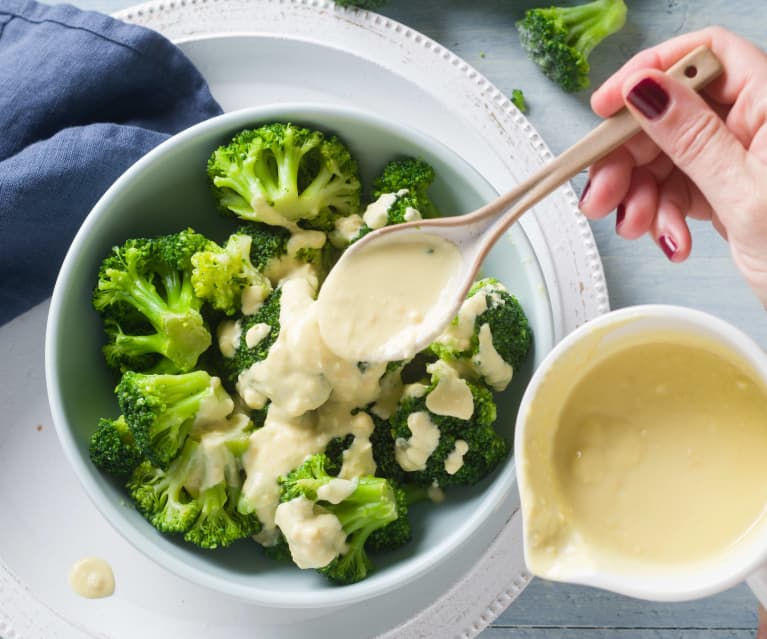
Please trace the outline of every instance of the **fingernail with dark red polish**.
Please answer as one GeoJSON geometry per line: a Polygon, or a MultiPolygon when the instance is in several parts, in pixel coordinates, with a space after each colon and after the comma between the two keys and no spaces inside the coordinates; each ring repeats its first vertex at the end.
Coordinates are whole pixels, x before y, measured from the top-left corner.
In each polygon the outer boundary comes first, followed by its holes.
{"type": "Polygon", "coordinates": [[[579,202],[579,206],[583,204],[585,201],[587,197],[590,187],[590,180],[588,180],[585,185],[580,197],[579,202]]]}
{"type": "Polygon", "coordinates": [[[663,115],[667,108],[669,103],[669,95],[656,81],[650,78],[645,78],[639,82],[631,89],[627,95],[628,102],[647,118],[653,120],[658,118],[663,115]]]}
{"type": "Polygon", "coordinates": [[[659,245],[669,260],[672,260],[678,249],[676,242],[669,235],[663,235],[658,238],[659,245]]]}
{"type": "Polygon", "coordinates": [[[624,220],[625,216],[625,206],[622,202],[617,208],[616,213],[615,226],[617,231],[624,220]]]}

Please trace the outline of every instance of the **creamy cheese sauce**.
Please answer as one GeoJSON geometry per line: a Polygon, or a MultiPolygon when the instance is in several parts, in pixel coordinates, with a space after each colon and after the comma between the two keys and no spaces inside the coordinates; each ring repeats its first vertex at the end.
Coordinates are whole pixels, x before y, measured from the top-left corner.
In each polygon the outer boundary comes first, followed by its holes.
{"type": "Polygon", "coordinates": [[[395,442],[395,457],[400,467],[407,471],[425,470],[428,459],[438,446],[441,434],[439,429],[431,420],[428,413],[424,411],[408,414],[407,423],[411,433],[411,438],[398,438],[395,442]]]}
{"type": "Polygon", "coordinates": [[[504,390],[510,382],[513,376],[513,367],[504,360],[497,351],[493,343],[493,336],[489,325],[485,323],[480,328],[478,336],[479,346],[478,352],[474,360],[477,370],[491,388],[499,392],[504,390]]]}
{"type": "Polygon", "coordinates": [[[354,479],[335,478],[320,487],[317,491],[317,499],[326,501],[332,504],[338,504],[347,498],[356,490],[358,483],[356,476],[354,479]]]}
{"type": "Polygon", "coordinates": [[[271,327],[267,324],[263,323],[258,323],[249,328],[245,335],[245,343],[248,348],[252,349],[268,336],[271,331],[271,327]]]}
{"type": "Polygon", "coordinates": [[[364,223],[362,216],[356,214],[343,217],[336,219],[334,229],[330,232],[329,237],[332,244],[339,248],[343,248],[349,245],[352,241],[356,239],[364,223]]]}
{"type": "Polygon", "coordinates": [[[217,335],[219,348],[223,356],[229,358],[233,358],[235,354],[236,350],[239,346],[242,330],[240,321],[226,320],[220,322],[217,328],[217,335]]]}
{"type": "Polygon", "coordinates": [[[432,374],[439,374],[439,380],[436,386],[427,396],[425,402],[426,406],[431,413],[446,416],[450,416],[465,420],[470,419],[474,411],[474,403],[471,391],[466,381],[458,376],[457,371],[441,360],[428,366],[427,371],[432,374]]]}
{"type": "Polygon", "coordinates": [[[113,595],[115,588],[115,581],[112,569],[108,562],[102,559],[94,557],[88,557],[78,561],[70,568],[69,579],[70,587],[77,594],[86,598],[103,598],[113,595]]]}
{"type": "Polygon", "coordinates": [[[392,238],[384,237],[346,253],[331,271],[320,293],[319,302],[319,324],[322,337],[331,349],[343,358],[352,361],[382,362],[400,358],[393,355],[413,355],[421,337],[431,333],[430,312],[450,299],[449,284],[458,274],[462,266],[462,257],[457,247],[444,239],[424,233],[408,233],[392,238]]]}
{"type": "MultiPolygon", "coordinates": [[[[600,360],[570,389],[566,403],[556,414],[545,406],[552,396],[563,391],[553,382],[543,383],[531,410],[537,421],[525,435],[523,507],[528,564],[536,575],[565,578],[585,567],[621,570],[627,566],[670,565],[702,561],[722,555],[761,519],[767,502],[767,391],[744,364],[716,351],[716,347],[691,336],[659,334],[653,342],[629,346],[600,360]]],[[[575,373],[577,363],[564,363],[559,379],[575,373]]]]}
{"type": "Polygon", "coordinates": [[[397,194],[393,193],[384,193],[375,201],[368,205],[362,217],[365,224],[370,228],[375,230],[383,227],[387,224],[388,218],[388,213],[391,206],[397,201],[397,194]]]}
{"type": "Polygon", "coordinates": [[[322,568],[332,561],[335,557],[347,551],[346,536],[340,522],[336,516],[315,506],[313,502],[303,496],[287,502],[280,504],[276,511],[276,522],[288,543],[293,560],[298,567],[303,569],[322,568]]]}
{"type": "Polygon", "coordinates": [[[455,443],[455,447],[447,457],[444,464],[445,470],[448,474],[453,475],[459,471],[463,467],[464,461],[464,457],[469,449],[468,443],[464,440],[458,439],[455,443]]]}
{"type": "Polygon", "coordinates": [[[212,424],[216,424],[232,413],[234,409],[234,401],[226,394],[222,393],[221,380],[217,377],[211,377],[210,386],[212,392],[201,401],[192,426],[193,430],[203,429],[212,424]]]}

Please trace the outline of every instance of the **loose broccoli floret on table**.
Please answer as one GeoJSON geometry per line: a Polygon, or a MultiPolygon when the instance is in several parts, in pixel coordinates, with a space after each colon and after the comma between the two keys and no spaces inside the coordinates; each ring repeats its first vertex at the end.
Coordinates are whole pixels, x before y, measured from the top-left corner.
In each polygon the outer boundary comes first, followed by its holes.
{"type": "Polygon", "coordinates": [[[181,452],[164,471],[146,460],[137,468],[128,483],[128,489],[139,510],[155,528],[164,533],[183,533],[185,540],[203,548],[210,549],[228,546],[236,540],[252,536],[260,531],[261,525],[254,513],[247,515],[238,512],[237,505],[242,485],[240,457],[246,448],[252,425],[244,416],[239,415],[228,421],[221,422],[216,429],[203,432],[198,439],[188,438],[181,452]]]}
{"type": "Polygon", "coordinates": [[[367,476],[356,478],[353,491],[338,503],[332,503],[321,498],[321,488],[336,478],[327,472],[327,456],[320,454],[309,458],[301,466],[280,479],[281,501],[286,502],[303,497],[318,504],[321,508],[337,517],[346,535],[346,551],[318,570],[332,581],[339,584],[350,584],[364,579],[373,568],[365,547],[368,540],[375,530],[382,529],[399,517],[408,515],[398,511],[398,501],[395,490],[386,478],[367,476]]]}
{"type": "Polygon", "coordinates": [[[397,193],[404,189],[408,191],[409,196],[412,200],[415,208],[423,218],[432,218],[439,217],[440,213],[428,194],[428,190],[435,178],[435,172],[432,166],[423,160],[411,157],[407,157],[389,162],[375,181],[372,194],[375,199],[384,194],[391,193],[397,193]]]}
{"type": "Polygon", "coordinates": [[[544,74],[568,92],[575,92],[586,88],[590,85],[588,59],[593,49],[607,37],[619,31],[625,24],[627,8],[623,0],[597,0],[588,3],[567,7],[531,8],[517,24],[517,28],[522,46],[530,58],[540,67],[544,74]]]}
{"type": "Polygon", "coordinates": [[[262,272],[255,267],[250,258],[253,237],[247,234],[234,233],[230,236],[223,247],[211,241],[205,249],[194,254],[191,259],[193,267],[192,276],[192,283],[196,296],[207,301],[216,309],[230,316],[240,312],[247,313],[249,308],[256,306],[265,299],[272,289],[271,283],[262,272]]]}
{"type": "Polygon", "coordinates": [[[333,229],[335,218],[359,212],[360,184],[357,165],[345,145],[336,137],[288,123],[273,123],[238,133],[229,144],[219,147],[209,158],[207,169],[213,192],[222,212],[245,220],[292,228],[300,221],[305,227],[328,231],[333,229]]]}
{"type": "Polygon", "coordinates": [[[182,448],[193,427],[207,422],[223,419],[232,412],[234,406],[232,400],[221,385],[220,380],[204,371],[197,371],[181,374],[143,374],[127,371],[116,388],[118,403],[133,436],[137,447],[148,460],[160,468],[166,468],[182,448]]]}
{"type": "Polygon", "coordinates": [[[519,89],[513,89],[510,100],[517,108],[521,113],[528,113],[528,107],[523,91],[519,89]]]}
{"type": "Polygon", "coordinates": [[[436,413],[429,408],[429,396],[439,386],[441,375],[456,374],[447,372],[451,369],[443,362],[432,368],[432,381],[422,394],[405,393],[396,412],[390,417],[391,435],[395,445],[395,459],[400,460],[396,455],[414,444],[410,420],[414,418],[424,421],[431,427],[438,429],[438,437],[432,450],[421,468],[404,467],[404,481],[425,486],[435,483],[441,487],[452,485],[472,485],[489,475],[508,454],[508,444],[495,430],[493,425],[496,419],[496,405],[491,391],[481,384],[463,380],[471,394],[472,402],[472,413],[468,419],[436,413]],[[449,456],[454,455],[458,450],[459,458],[453,468],[447,463],[449,456]],[[464,447],[462,454],[460,447],[464,447]]]}
{"type": "Polygon", "coordinates": [[[519,301],[495,278],[486,278],[477,282],[471,287],[458,315],[429,348],[438,357],[454,364],[464,375],[484,382],[496,390],[502,391],[511,380],[513,372],[527,359],[532,343],[532,334],[527,317],[519,301]],[[503,362],[494,361],[498,356],[503,362]]]}
{"type": "Polygon", "coordinates": [[[132,239],[113,249],[112,254],[103,261],[98,276],[98,283],[93,296],[94,307],[102,314],[109,342],[104,348],[105,358],[110,365],[123,370],[155,370],[165,372],[185,372],[194,368],[199,357],[211,344],[211,336],[200,312],[203,301],[195,296],[191,280],[192,270],[191,257],[210,243],[205,237],[189,229],[180,233],[149,239],[132,239]]]}
{"type": "Polygon", "coordinates": [[[141,462],[143,457],[135,442],[133,435],[124,417],[121,415],[116,419],[103,418],[99,420],[97,427],[90,439],[89,446],[89,452],[90,458],[96,467],[103,471],[115,476],[129,475],[141,462]]]}

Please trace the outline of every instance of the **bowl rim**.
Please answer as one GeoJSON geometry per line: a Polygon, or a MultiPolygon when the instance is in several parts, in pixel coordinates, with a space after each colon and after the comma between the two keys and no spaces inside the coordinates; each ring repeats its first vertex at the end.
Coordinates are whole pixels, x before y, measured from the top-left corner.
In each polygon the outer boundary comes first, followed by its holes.
{"type": "MultiPolygon", "coordinates": [[[[466,164],[457,153],[437,139],[413,127],[392,121],[368,111],[347,106],[301,102],[267,104],[235,110],[207,119],[171,136],[139,159],[118,177],[90,210],[67,250],[54,286],[47,318],[45,338],[45,376],[48,400],[57,436],[68,460],[91,501],[120,535],[157,564],[194,583],[248,602],[286,609],[313,609],[349,605],[389,592],[420,577],[455,553],[506,499],[516,486],[515,460],[512,452],[508,463],[500,469],[482,494],[477,508],[442,542],[402,561],[386,575],[377,574],[375,580],[365,580],[347,586],[305,591],[268,589],[230,581],[186,563],[157,544],[147,543],[147,538],[132,526],[120,525],[124,518],[122,507],[106,497],[99,484],[86,471],[87,461],[80,452],[72,431],[68,427],[57,378],[59,333],[56,319],[60,313],[67,284],[75,270],[82,247],[86,245],[92,228],[106,215],[116,197],[149,166],[171,150],[212,129],[226,131],[268,118],[321,120],[323,116],[351,118],[384,130],[391,130],[425,149],[434,149],[440,158],[451,164],[466,164]]],[[[496,191],[478,171],[477,174],[491,190],[496,191]]]]}

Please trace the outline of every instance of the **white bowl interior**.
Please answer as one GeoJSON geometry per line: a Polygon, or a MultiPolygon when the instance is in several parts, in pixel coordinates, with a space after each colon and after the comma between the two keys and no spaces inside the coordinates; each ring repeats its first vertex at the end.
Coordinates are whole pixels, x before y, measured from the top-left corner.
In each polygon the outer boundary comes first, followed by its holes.
{"type": "MultiPolygon", "coordinates": [[[[433,165],[438,175],[431,194],[444,214],[469,212],[497,194],[480,175],[437,141],[366,113],[333,107],[282,105],[242,110],[214,118],[177,135],[141,159],[118,180],[94,207],[72,244],[57,281],[50,310],[46,341],[46,373],[50,405],[60,440],[79,477],[95,504],[122,535],[160,564],[201,585],[267,606],[305,608],[345,605],[398,587],[450,556],[516,488],[512,456],[490,479],[473,488],[449,490],[444,504],[422,504],[412,509],[414,540],[401,550],[373,557],[378,570],[362,583],[344,587],[331,586],[321,575],[267,558],[257,544],[246,539],[225,550],[204,551],[156,532],[132,506],[120,483],[104,477],[88,459],[88,439],[99,417],[119,414],[113,391],[118,377],[106,367],[100,349],[103,341],[101,323],[90,302],[99,264],[113,246],[128,238],[174,232],[189,226],[220,241],[239,224],[217,213],[205,173],[206,160],[215,147],[228,141],[235,131],[271,121],[291,121],[340,135],[359,162],[364,185],[368,185],[387,161],[401,154],[418,155],[433,165]]],[[[533,368],[553,346],[554,331],[549,298],[538,263],[522,228],[517,226],[494,248],[485,265],[484,274],[498,277],[519,299],[527,312],[535,338],[534,352],[500,399],[498,429],[511,443],[518,403],[533,368]]]]}

